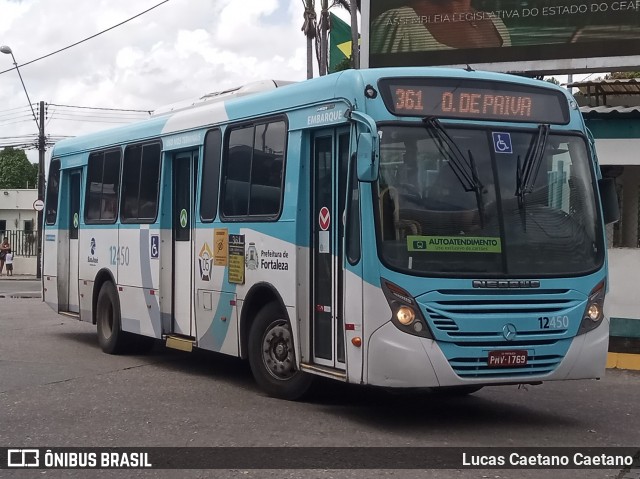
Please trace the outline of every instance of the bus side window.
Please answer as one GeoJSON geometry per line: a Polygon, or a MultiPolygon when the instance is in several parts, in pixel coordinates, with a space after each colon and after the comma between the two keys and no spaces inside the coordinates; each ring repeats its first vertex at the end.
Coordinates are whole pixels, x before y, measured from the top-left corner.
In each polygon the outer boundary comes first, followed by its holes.
{"type": "Polygon", "coordinates": [[[282,200],[282,185],[284,178],[284,154],[286,139],[286,123],[282,120],[235,128],[230,131],[224,153],[222,170],[224,187],[221,198],[221,214],[226,217],[257,216],[268,216],[267,220],[271,220],[279,213],[282,200]]]}
{"type": "Polygon", "coordinates": [[[60,161],[57,160],[53,160],[50,165],[49,174],[49,180],[47,184],[46,203],[46,215],[45,220],[47,225],[52,225],[56,223],[57,219],[59,189],[60,171],[60,161]]]}
{"type": "Polygon", "coordinates": [[[85,221],[90,224],[93,223],[110,223],[115,222],[117,215],[117,208],[119,192],[121,149],[114,149],[105,151],[90,153],[88,160],[88,166],[87,185],[85,205],[85,221]]]}
{"type": "Polygon", "coordinates": [[[218,206],[218,197],[220,166],[222,137],[219,128],[206,132],[202,177],[200,189],[200,217],[203,222],[212,222],[215,218],[218,206]]]}
{"type": "Polygon", "coordinates": [[[126,146],[125,159],[123,167],[123,179],[120,217],[122,221],[132,223],[149,223],[155,220],[157,213],[161,148],[158,141],[150,144],[126,146]]]}

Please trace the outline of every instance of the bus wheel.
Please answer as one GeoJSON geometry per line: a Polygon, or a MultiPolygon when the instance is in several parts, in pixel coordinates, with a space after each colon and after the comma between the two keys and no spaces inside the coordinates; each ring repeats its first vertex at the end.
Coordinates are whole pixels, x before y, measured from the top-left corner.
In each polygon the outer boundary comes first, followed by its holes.
{"type": "Polygon", "coordinates": [[[108,281],[102,285],[98,296],[96,312],[96,316],[98,339],[101,348],[105,353],[112,354],[117,354],[123,351],[125,347],[126,335],[121,329],[119,298],[116,289],[112,282],[108,281]]]}
{"type": "Polygon", "coordinates": [[[292,400],[299,399],[310,387],[313,377],[297,369],[294,352],[293,338],[288,321],[276,303],[270,303],[259,311],[251,327],[248,345],[248,353],[251,369],[258,385],[270,395],[278,398],[292,400]]]}

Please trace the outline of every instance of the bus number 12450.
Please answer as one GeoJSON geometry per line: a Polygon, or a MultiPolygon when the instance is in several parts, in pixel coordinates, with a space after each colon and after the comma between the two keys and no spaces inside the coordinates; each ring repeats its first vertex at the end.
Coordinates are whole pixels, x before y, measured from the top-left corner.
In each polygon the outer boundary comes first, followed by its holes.
{"type": "Polygon", "coordinates": [[[557,329],[559,330],[564,329],[568,329],[569,324],[569,320],[568,316],[564,315],[565,316],[559,316],[545,317],[547,316],[538,317],[539,329],[557,329]]]}

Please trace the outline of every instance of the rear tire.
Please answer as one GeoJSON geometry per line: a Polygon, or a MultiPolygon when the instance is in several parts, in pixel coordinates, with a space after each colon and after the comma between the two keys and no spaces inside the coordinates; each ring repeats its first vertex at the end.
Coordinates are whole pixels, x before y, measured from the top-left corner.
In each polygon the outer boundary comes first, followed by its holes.
{"type": "Polygon", "coordinates": [[[250,329],[248,345],[248,353],[250,366],[255,379],[259,386],[270,396],[290,400],[297,400],[304,395],[310,387],[313,380],[312,376],[297,369],[293,341],[293,337],[288,319],[277,303],[269,303],[259,311],[250,329]]]}
{"type": "Polygon", "coordinates": [[[96,318],[98,338],[99,345],[104,352],[110,354],[119,354],[124,351],[127,342],[126,333],[122,331],[119,298],[113,282],[107,281],[101,287],[98,297],[96,309],[96,318]]]}

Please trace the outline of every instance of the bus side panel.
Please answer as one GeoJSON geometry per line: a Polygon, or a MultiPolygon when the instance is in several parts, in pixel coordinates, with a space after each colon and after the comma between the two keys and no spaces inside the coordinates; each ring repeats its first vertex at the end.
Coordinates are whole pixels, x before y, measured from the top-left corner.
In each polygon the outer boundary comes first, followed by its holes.
{"type": "Polygon", "coordinates": [[[79,301],[80,321],[93,322],[92,307],[94,281],[85,280],[80,280],[78,285],[79,297],[79,301]]]}
{"type": "Polygon", "coordinates": [[[92,313],[91,309],[93,293],[93,286],[98,272],[104,269],[110,271],[113,277],[117,282],[117,270],[115,264],[118,241],[118,233],[117,226],[113,225],[99,226],[81,224],[79,235],[79,281],[85,309],[81,311],[81,320],[92,321],[92,313]],[[84,286],[91,286],[90,290],[84,286]]]}
{"type": "Polygon", "coordinates": [[[43,246],[43,277],[44,281],[43,290],[43,299],[45,303],[51,307],[54,311],[58,311],[58,283],[57,279],[58,273],[58,264],[60,233],[55,226],[50,226],[45,231],[43,246]]]}
{"type": "Polygon", "coordinates": [[[155,225],[121,225],[119,231],[119,244],[116,256],[122,323],[123,330],[156,338],[161,338],[162,332],[161,318],[158,299],[156,293],[159,288],[159,244],[160,230],[155,225]]]}
{"type": "Polygon", "coordinates": [[[357,347],[351,342],[353,338],[358,337],[363,338],[363,318],[362,314],[363,308],[363,282],[361,276],[347,269],[345,272],[345,283],[346,287],[344,297],[344,321],[345,325],[349,324],[353,326],[345,329],[345,341],[346,359],[348,382],[358,384],[363,381],[363,347],[357,347]]]}
{"type": "Polygon", "coordinates": [[[228,228],[213,228],[208,226],[196,229],[194,245],[194,287],[196,291],[195,302],[195,314],[197,342],[199,348],[236,356],[239,355],[238,327],[235,284],[231,285],[225,282],[228,259],[226,252],[228,247],[228,228]]]}
{"type": "Polygon", "coordinates": [[[57,296],[59,311],[68,311],[69,278],[69,235],[68,231],[60,231],[58,237],[59,246],[57,249],[57,269],[58,273],[57,280],[57,296]]]}
{"type": "MultiPolygon", "coordinates": [[[[251,287],[258,283],[270,284],[280,295],[286,307],[296,307],[296,263],[295,259],[296,247],[294,243],[295,231],[295,226],[294,222],[281,221],[277,223],[265,223],[264,226],[255,225],[256,229],[242,228],[240,233],[245,236],[245,284],[238,286],[238,298],[244,300],[251,287]]],[[[295,325],[291,324],[295,334],[295,325]]],[[[297,322],[291,317],[293,323],[297,322]]]]}
{"type": "Polygon", "coordinates": [[[238,337],[238,327],[236,297],[235,293],[198,289],[196,301],[196,317],[198,340],[198,347],[205,349],[235,356],[239,356],[238,337]]]}

